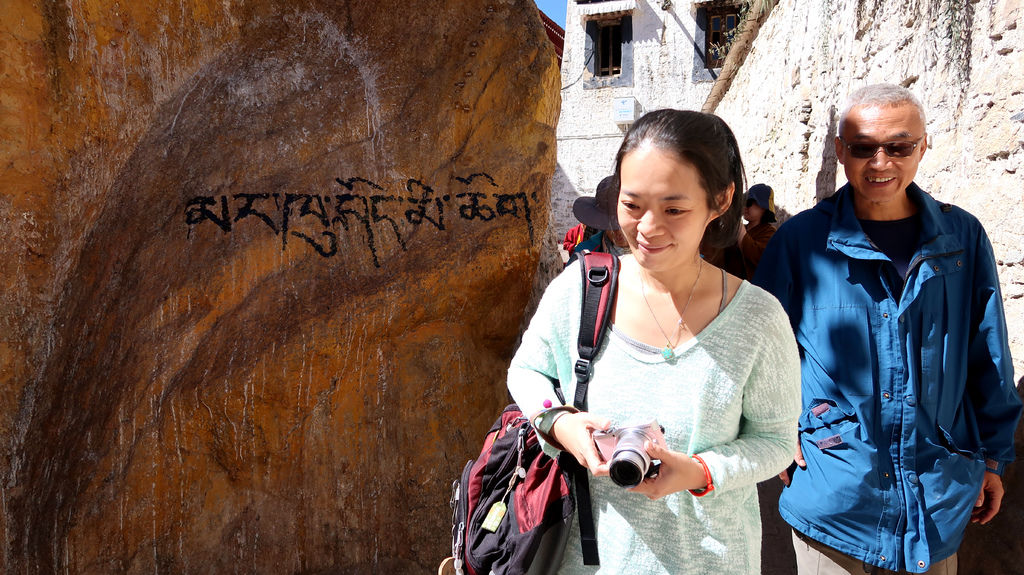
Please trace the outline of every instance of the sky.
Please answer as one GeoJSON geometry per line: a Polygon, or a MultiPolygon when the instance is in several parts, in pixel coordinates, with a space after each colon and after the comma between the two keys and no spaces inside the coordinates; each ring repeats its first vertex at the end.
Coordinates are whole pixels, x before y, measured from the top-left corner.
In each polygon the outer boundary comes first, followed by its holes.
{"type": "Polygon", "coordinates": [[[567,0],[536,0],[537,6],[552,20],[564,29],[567,9],[567,0]]]}

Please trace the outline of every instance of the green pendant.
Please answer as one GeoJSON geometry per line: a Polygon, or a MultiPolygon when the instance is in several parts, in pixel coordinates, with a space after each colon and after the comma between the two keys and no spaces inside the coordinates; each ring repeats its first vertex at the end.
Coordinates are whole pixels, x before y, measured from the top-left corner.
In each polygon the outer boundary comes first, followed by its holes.
{"type": "Polygon", "coordinates": [[[670,347],[666,346],[666,347],[662,349],[661,354],[665,360],[671,360],[674,356],[674,351],[670,347]]]}

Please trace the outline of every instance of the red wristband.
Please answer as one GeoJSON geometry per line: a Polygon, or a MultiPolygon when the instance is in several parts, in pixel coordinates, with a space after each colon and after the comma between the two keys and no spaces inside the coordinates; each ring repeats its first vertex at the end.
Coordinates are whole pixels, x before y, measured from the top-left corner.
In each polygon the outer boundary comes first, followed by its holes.
{"type": "Polygon", "coordinates": [[[701,464],[706,482],[706,487],[701,490],[692,489],[688,490],[691,494],[697,497],[701,497],[711,493],[714,489],[714,485],[708,466],[700,456],[696,455],[692,455],[691,458],[701,464]]]}

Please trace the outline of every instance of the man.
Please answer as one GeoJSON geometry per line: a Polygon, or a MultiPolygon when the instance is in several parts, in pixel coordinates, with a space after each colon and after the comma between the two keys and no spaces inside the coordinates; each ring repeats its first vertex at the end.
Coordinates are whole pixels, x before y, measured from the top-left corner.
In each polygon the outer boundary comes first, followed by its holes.
{"type": "Polygon", "coordinates": [[[969,521],[985,524],[997,514],[1004,491],[1000,477],[1005,463],[1014,459],[1013,435],[1022,406],[1014,388],[1002,302],[991,244],[978,220],[958,207],[937,202],[912,182],[927,147],[924,113],[919,101],[906,89],[891,85],[872,85],[853,93],[841,117],[835,149],[849,182],[834,195],[781,225],[762,257],[754,282],[776,295],[789,314],[801,352],[803,414],[799,422],[799,450],[793,466],[781,475],[787,484],[779,503],[781,515],[793,527],[800,574],[955,573],[957,550],[969,521]]]}

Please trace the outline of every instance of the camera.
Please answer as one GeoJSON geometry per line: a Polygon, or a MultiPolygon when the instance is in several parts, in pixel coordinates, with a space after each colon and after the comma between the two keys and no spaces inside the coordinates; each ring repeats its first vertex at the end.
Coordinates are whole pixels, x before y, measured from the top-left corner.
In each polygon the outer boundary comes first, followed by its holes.
{"type": "Polygon", "coordinates": [[[595,431],[593,437],[596,445],[603,459],[610,462],[609,470],[612,481],[620,486],[629,488],[638,485],[646,478],[656,475],[659,465],[651,460],[644,447],[647,440],[665,447],[663,434],[664,430],[655,420],[648,424],[635,426],[613,427],[603,431],[595,431]]]}

